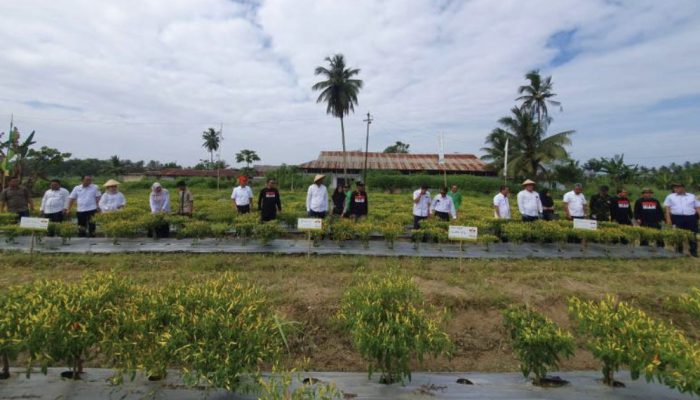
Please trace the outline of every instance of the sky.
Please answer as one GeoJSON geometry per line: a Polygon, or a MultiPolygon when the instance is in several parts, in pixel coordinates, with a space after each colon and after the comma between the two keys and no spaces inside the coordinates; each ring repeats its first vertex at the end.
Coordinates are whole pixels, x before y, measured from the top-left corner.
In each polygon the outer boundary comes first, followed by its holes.
{"type": "Polygon", "coordinates": [[[223,126],[222,159],[233,165],[236,151],[254,149],[265,164],[293,164],[315,159],[321,150],[341,150],[340,121],[328,115],[311,87],[318,80],[313,71],[328,56],[342,52],[349,67],[358,68],[364,84],[354,113],[345,118],[347,150],[364,149],[367,112],[372,114],[369,151],[379,151],[399,140],[410,144],[411,153],[436,153],[439,133],[444,135],[446,152],[481,154],[485,136],[510,112],[525,74],[534,68],[551,77],[562,109],[550,108],[550,133],[575,129],[570,154],[580,161],[624,153],[626,161],[649,166],[700,160],[700,1],[694,0],[528,0],[350,0],[119,0],[4,0],[0,17],[0,131],[8,131],[11,115],[22,133],[36,130],[37,144],[58,148],[78,158],[119,156],[127,159],[173,161],[189,166],[209,157],[200,139],[203,130],[223,126]]]}

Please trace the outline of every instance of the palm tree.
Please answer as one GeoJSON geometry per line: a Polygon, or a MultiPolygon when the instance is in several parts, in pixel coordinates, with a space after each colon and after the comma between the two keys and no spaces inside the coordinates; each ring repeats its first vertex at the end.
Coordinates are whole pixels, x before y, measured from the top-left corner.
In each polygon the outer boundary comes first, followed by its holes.
{"type": "Polygon", "coordinates": [[[203,144],[202,146],[207,149],[210,154],[210,165],[214,165],[213,157],[213,153],[219,149],[221,140],[221,133],[217,131],[213,128],[209,128],[202,133],[203,144]]]}
{"type": "Polygon", "coordinates": [[[343,162],[344,178],[347,179],[347,161],[343,117],[349,114],[350,110],[354,112],[354,106],[358,103],[357,98],[358,92],[362,88],[363,84],[362,80],[352,78],[359,74],[360,70],[346,68],[344,56],[341,54],[337,54],[332,57],[326,57],[325,59],[329,64],[329,68],[318,66],[315,70],[315,75],[319,75],[324,76],[325,80],[320,81],[312,86],[312,90],[322,91],[317,99],[317,103],[325,102],[327,105],[327,113],[340,119],[343,156],[343,162]]]}
{"type": "Polygon", "coordinates": [[[250,169],[250,164],[255,161],[260,161],[259,157],[255,151],[251,150],[244,149],[235,155],[237,164],[238,163],[246,162],[246,169],[250,169]]]}
{"type": "Polygon", "coordinates": [[[547,104],[561,108],[561,103],[551,99],[557,95],[552,92],[553,86],[550,75],[543,80],[540,75],[539,70],[534,70],[526,73],[525,78],[530,81],[529,85],[520,86],[518,90],[519,96],[515,101],[523,101],[521,109],[529,111],[533,117],[537,117],[535,122],[538,123],[541,129],[545,129],[551,120],[548,114],[547,104]]]}
{"type": "Polygon", "coordinates": [[[530,112],[514,107],[511,111],[512,115],[501,118],[498,123],[502,126],[494,129],[487,137],[486,142],[489,146],[483,149],[487,154],[484,158],[492,160],[491,167],[502,172],[503,158],[503,147],[507,138],[509,142],[509,152],[512,156],[509,161],[508,176],[535,177],[545,173],[545,164],[551,162],[568,158],[568,153],[564,147],[571,144],[570,136],[576,131],[571,130],[560,132],[545,138],[546,128],[541,128],[530,112]]]}

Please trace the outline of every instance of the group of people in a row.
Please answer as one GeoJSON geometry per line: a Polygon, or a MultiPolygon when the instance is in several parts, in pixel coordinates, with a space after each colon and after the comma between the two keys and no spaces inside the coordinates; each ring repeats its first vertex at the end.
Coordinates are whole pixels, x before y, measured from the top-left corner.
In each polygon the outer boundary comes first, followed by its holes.
{"type": "MultiPolygon", "coordinates": [[[[700,215],[700,198],[686,191],[684,184],[675,182],[672,186],[673,192],[666,196],[662,205],[653,195],[654,191],[649,188],[642,189],[641,196],[633,204],[629,197],[629,192],[624,188],[618,188],[616,196],[610,196],[608,186],[601,186],[598,193],[591,197],[590,210],[581,184],[575,184],[572,190],[563,195],[563,211],[567,220],[588,218],[599,221],[614,222],[624,225],[632,225],[660,229],[663,222],[670,226],[691,231],[697,234],[700,215]]],[[[554,202],[548,189],[539,192],[535,191],[536,182],[528,179],[521,184],[523,188],[517,195],[517,205],[523,221],[534,221],[539,219],[550,220],[555,218],[554,202]]],[[[510,219],[509,188],[503,185],[493,199],[494,214],[496,218],[510,219]]],[[[690,253],[697,256],[697,245],[695,241],[690,241],[690,253]]]]}

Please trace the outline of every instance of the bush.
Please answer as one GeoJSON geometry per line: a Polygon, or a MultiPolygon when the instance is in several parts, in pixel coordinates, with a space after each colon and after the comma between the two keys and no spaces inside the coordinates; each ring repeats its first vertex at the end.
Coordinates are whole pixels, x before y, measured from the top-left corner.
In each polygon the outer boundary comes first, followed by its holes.
{"type": "Polygon", "coordinates": [[[243,243],[246,243],[247,239],[251,237],[257,225],[260,223],[258,215],[251,213],[245,214],[236,216],[235,220],[233,225],[237,235],[243,239],[243,243]]]}
{"type": "Polygon", "coordinates": [[[286,233],[286,231],[280,226],[278,221],[273,220],[266,222],[257,224],[253,231],[253,237],[259,240],[263,246],[269,245],[272,241],[286,233]]]}
{"type": "Polygon", "coordinates": [[[573,355],[574,349],[573,337],[570,333],[563,331],[548,318],[524,306],[512,306],[503,312],[504,324],[520,363],[523,374],[527,378],[532,372],[535,376],[532,383],[539,385],[546,376],[548,369],[558,368],[561,356],[568,358],[573,355]]]}
{"type": "MultiPolygon", "coordinates": [[[[411,191],[419,188],[421,184],[426,183],[430,187],[435,189],[444,185],[444,178],[440,175],[418,174],[405,175],[398,173],[369,171],[367,175],[367,186],[374,189],[378,189],[390,191],[398,189],[402,189],[411,191]]],[[[499,190],[501,183],[500,179],[492,177],[486,177],[464,174],[448,176],[448,183],[457,185],[464,190],[480,193],[491,194],[495,193],[499,190]]]]}
{"type": "Polygon", "coordinates": [[[381,382],[390,383],[406,378],[411,379],[411,362],[414,358],[420,363],[426,353],[437,355],[449,355],[452,347],[449,337],[440,327],[441,321],[429,317],[430,312],[420,291],[412,279],[394,269],[380,274],[368,274],[361,271],[357,274],[354,284],[344,293],[337,316],[350,334],[355,347],[368,362],[368,373],[370,378],[375,369],[382,373],[381,382]]]}
{"type": "Polygon", "coordinates": [[[695,318],[700,323],[700,288],[693,288],[690,293],[680,296],[678,301],[681,309],[689,314],[695,318]]]}
{"type": "Polygon", "coordinates": [[[389,249],[393,249],[395,241],[400,235],[404,233],[404,229],[401,225],[394,223],[388,223],[381,226],[381,232],[386,242],[389,249]]]}
{"type": "Polygon", "coordinates": [[[177,238],[189,238],[193,239],[193,245],[199,240],[208,236],[212,236],[212,229],[211,224],[205,221],[190,220],[185,223],[182,228],[178,230],[177,238]]]}
{"type": "Polygon", "coordinates": [[[62,238],[62,244],[66,245],[71,238],[75,237],[78,233],[78,228],[76,224],[66,221],[68,222],[63,222],[57,225],[56,229],[56,233],[62,238]]]}
{"type": "Polygon", "coordinates": [[[104,232],[106,236],[112,238],[115,245],[119,243],[119,239],[124,238],[131,238],[136,237],[144,231],[144,225],[143,218],[139,219],[133,220],[115,220],[101,224],[101,228],[104,232]]]}

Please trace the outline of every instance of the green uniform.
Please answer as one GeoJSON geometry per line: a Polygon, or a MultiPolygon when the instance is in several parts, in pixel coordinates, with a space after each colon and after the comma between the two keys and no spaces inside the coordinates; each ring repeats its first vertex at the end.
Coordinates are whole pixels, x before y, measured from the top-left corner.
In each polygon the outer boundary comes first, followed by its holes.
{"type": "Polygon", "coordinates": [[[610,221],[610,214],[611,200],[612,198],[608,195],[595,194],[591,197],[590,206],[590,218],[599,221],[610,221]]]}
{"type": "Polygon", "coordinates": [[[456,210],[459,210],[461,205],[462,200],[462,196],[460,192],[452,192],[450,191],[446,194],[451,198],[456,210]]]}

